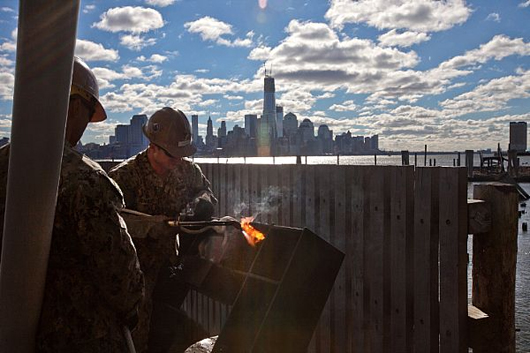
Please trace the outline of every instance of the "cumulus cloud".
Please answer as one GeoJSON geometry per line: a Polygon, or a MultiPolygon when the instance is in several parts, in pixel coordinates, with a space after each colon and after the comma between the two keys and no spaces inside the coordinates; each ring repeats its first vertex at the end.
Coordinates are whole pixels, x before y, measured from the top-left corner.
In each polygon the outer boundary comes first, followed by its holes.
{"type": "Polygon", "coordinates": [[[508,76],[492,80],[482,85],[476,87],[470,91],[457,96],[451,99],[445,100],[439,103],[444,109],[445,113],[452,116],[459,116],[470,113],[474,113],[484,111],[495,111],[504,109],[510,100],[518,98],[530,98],[530,71],[524,71],[516,76],[508,76]]]}
{"type": "Polygon", "coordinates": [[[162,16],[159,12],[153,9],[141,7],[135,7],[128,6],[124,7],[111,8],[100,16],[100,21],[93,24],[93,26],[101,30],[112,32],[120,32],[143,33],[163,27],[164,23],[162,16]]]}
{"type": "Polygon", "coordinates": [[[330,22],[333,27],[340,27],[348,23],[364,23],[379,29],[405,29],[420,32],[430,32],[446,30],[454,26],[465,22],[471,14],[471,9],[467,7],[464,0],[449,0],[445,1],[431,0],[396,0],[392,1],[382,0],[361,0],[357,1],[345,0],[331,0],[331,5],[325,16],[330,22]]]}
{"type": "MultiPolygon", "coordinates": [[[[382,47],[370,40],[357,38],[340,38],[334,30],[324,23],[301,22],[293,19],[286,29],[287,37],[277,46],[268,50],[267,67],[274,66],[276,80],[281,80],[285,89],[318,90],[329,92],[339,89],[346,89],[348,93],[362,94],[387,91],[388,94],[401,95],[408,98],[417,91],[428,91],[439,86],[440,82],[431,80],[421,73],[409,70],[419,64],[419,58],[414,51],[405,52],[396,48],[382,47]]],[[[263,77],[263,68],[260,68],[255,77],[263,77]]],[[[261,56],[251,54],[251,58],[264,58],[261,56]]]]}
{"type": "Polygon", "coordinates": [[[208,95],[214,95],[225,94],[231,92],[257,92],[262,88],[252,81],[246,80],[238,81],[234,80],[210,78],[199,78],[194,75],[177,75],[172,83],[166,86],[143,83],[128,83],[124,84],[117,90],[107,93],[102,98],[106,108],[111,111],[120,112],[127,112],[136,109],[143,109],[147,111],[154,112],[161,106],[178,106],[179,109],[186,111],[192,110],[192,107],[198,105],[205,100],[204,97],[208,95]]]}
{"type": "Polygon", "coordinates": [[[486,17],[486,21],[489,21],[500,22],[500,15],[497,13],[491,13],[486,17]]]}
{"type": "Polygon", "coordinates": [[[11,33],[11,40],[7,40],[4,42],[0,44],[0,51],[16,52],[16,43],[18,31],[18,29],[14,29],[11,33]]]}
{"type": "Polygon", "coordinates": [[[78,39],[76,41],[75,54],[80,57],[87,61],[110,61],[114,62],[119,59],[119,55],[117,50],[104,48],[105,47],[101,44],[86,40],[78,39]]]}
{"type": "Polygon", "coordinates": [[[94,11],[96,7],[94,4],[89,4],[85,6],[82,11],[84,12],[82,13],[88,14],[86,13],[90,13],[94,11]]]}
{"type": "Polygon", "coordinates": [[[357,110],[357,107],[353,100],[347,100],[340,104],[334,104],[329,107],[330,110],[341,112],[348,111],[353,111],[357,110]]]}
{"type": "Polygon", "coordinates": [[[166,7],[171,5],[175,3],[177,1],[175,0],[146,0],[146,4],[149,5],[153,6],[166,7]]]}
{"type": "Polygon", "coordinates": [[[456,69],[477,64],[477,63],[482,64],[492,59],[499,60],[512,55],[526,56],[530,55],[530,43],[526,42],[521,38],[512,39],[504,35],[496,35],[487,43],[482,45],[477,49],[471,50],[460,56],[457,56],[439,65],[441,69],[456,69]]]}
{"type": "Polygon", "coordinates": [[[527,1],[520,3],[518,6],[522,8],[526,7],[530,7],[530,0],[527,0],[527,1]]]}
{"type": "Polygon", "coordinates": [[[392,29],[386,33],[379,36],[378,39],[382,46],[392,46],[409,47],[415,44],[430,40],[431,37],[425,33],[421,33],[410,31],[399,33],[396,29],[392,29]]]}
{"type": "Polygon", "coordinates": [[[228,39],[223,36],[232,36],[234,33],[231,25],[211,17],[206,16],[194,21],[185,23],[184,26],[188,32],[192,33],[199,34],[204,41],[211,41],[223,46],[234,47],[250,47],[253,43],[254,32],[251,31],[247,33],[245,38],[228,39]]]}
{"type": "Polygon", "coordinates": [[[116,71],[111,69],[100,67],[96,67],[92,69],[97,78],[100,89],[113,88],[114,86],[113,81],[120,80],[143,79],[148,79],[144,73],[141,68],[134,67],[129,65],[124,65],[121,72],[116,71]]]}
{"type": "Polygon", "coordinates": [[[136,51],[141,51],[144,47],[152,46],[156,44],[156,39],[152,38],[147,38],[139,35],[127,34],[120,37],[120,44],[126,47],[131,50],[136,51]]]}
{"type": "Polygon", "coordinates": [[[0,67],[12,66],[14,65],[14,61],[10,59],[7,55],[0,55],[0,67]]]}
{"type": "Polygon", "coordinates": [[[0,95],[1,99],[6,100],[12,100],[13,95],[14,83],[14,76],[12,73],[4,72],[0,72],[0,95]]]}
{"type": "Polygon", "coordinates": [[[145,61],[155,63],[162,63],[168,60],[168,57],[163,55],[157,54],[152,54],[151,57],[147,58],[146,57],[142,55],[143,56],[138,57],[138,60],[143,62],[145,61]]]}

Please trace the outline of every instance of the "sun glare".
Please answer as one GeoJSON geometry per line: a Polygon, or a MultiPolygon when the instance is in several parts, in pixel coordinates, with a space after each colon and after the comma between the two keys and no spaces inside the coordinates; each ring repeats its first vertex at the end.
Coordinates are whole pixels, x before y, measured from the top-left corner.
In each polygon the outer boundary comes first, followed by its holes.
{"type": "Polygon", "coordinates": [[[258,0],[259,4],[259,6],[261,9],[265,9],[267,6],[267,0],[258,0]]]}

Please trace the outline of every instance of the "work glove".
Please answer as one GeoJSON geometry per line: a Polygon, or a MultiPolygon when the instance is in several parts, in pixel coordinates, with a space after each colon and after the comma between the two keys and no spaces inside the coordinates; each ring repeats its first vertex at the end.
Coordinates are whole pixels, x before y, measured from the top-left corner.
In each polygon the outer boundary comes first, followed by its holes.
{"type": "Polygon", "coordinates": [[[218,201],[207,191],[202,191],[187,205],[185,215],[182,219],[189,220],[197,221],[204,220],[209,220],[214,216],[215,208],[214,204],[218,201]]]}
{"type": "Polygon", "coordinates": [[[129,233],[132,238],[145,238],[149,237],[155,239],[174,236],[178,232],[175,228],[168,226],[167,221],[171,219],[165,215],[143,216],[135,215],[126,213],[122,213],[122,216],[126,222],[129,233]]]}

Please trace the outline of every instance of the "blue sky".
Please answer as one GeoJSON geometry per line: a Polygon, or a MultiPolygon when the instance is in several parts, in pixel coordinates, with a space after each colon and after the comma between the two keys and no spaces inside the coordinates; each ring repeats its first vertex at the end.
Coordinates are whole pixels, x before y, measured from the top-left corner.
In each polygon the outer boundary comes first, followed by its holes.
{"type": "MultiPolygon", "coordinates": [[[[427,143],[430,150],[456,150],[507,147],[510,121],[530,121],[530,0],[474,1],[444,0],[193,0],[140,0],[81,1],[76,54],[85,59],[98,77],[102,102],[108,113],[107,121],[90,125],[81,142],[107,143],[116,124],[128,123],[133,114],[144,113],[149,115],[165,105],[183,110],[187,115],[198,114],[201,134],[205,135],[206,121],[210,115],[216,128],[225,119],[229,130],[236,124],[244,126],[244,114],[260,114],[262,110],[264,66],[276,77],[276,103],[298,116],[299,122],[308,117],[316,126],[326,124],[337,134],[348,131],[355,135],[379,135],[380,147],[389,150],[422,150],[427,143]]],[[[0,1],[0,136],[9,136],[14,78],[18,1],[0,1]]]]}

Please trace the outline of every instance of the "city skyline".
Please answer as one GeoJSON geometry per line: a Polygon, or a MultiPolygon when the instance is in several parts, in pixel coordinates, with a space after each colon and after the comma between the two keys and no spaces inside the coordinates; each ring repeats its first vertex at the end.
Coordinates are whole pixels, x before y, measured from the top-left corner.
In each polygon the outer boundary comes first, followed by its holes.
{"type": "MultiPolygon", "coordinates": [[[[212,117],[217,128],[224,120],[228,131],[236,125],[245,127],[245,115],[263,113],[263,81],[266,70],[276,81],[276,104],[283,107],[283,114],[295,113],[300,121],[308,118],[317,126],[325,124],[337,135],[350,131],[354,135],[366,136],[379,135],[381,148],[388,150],[421,150],[426,143],[434,150],[494,149],[498,142],[506,150],[509,139],[509,122],[530,121],[530,30],[527,25],[530,15],[530,1],[458,1],[399,0],[389,3],[382,0],[359,1],[237,0],[202,2],[179,0],[118,0],[114,1],[81,1],[76,54],[85,59],[97,75],[101,86],[101,100],[108,112],[109,121],[89,125],[82,142],[106,143],[117,125],[126,124],[134,114],[149,114],[166,105],[183,110],[190,120],[197,114],[200,135],[205,136],[208,116],[212,117]]],[[[2,0],[0,7],[0,137],[9,137],[13,89],[18,2],[2,0]]]]}

